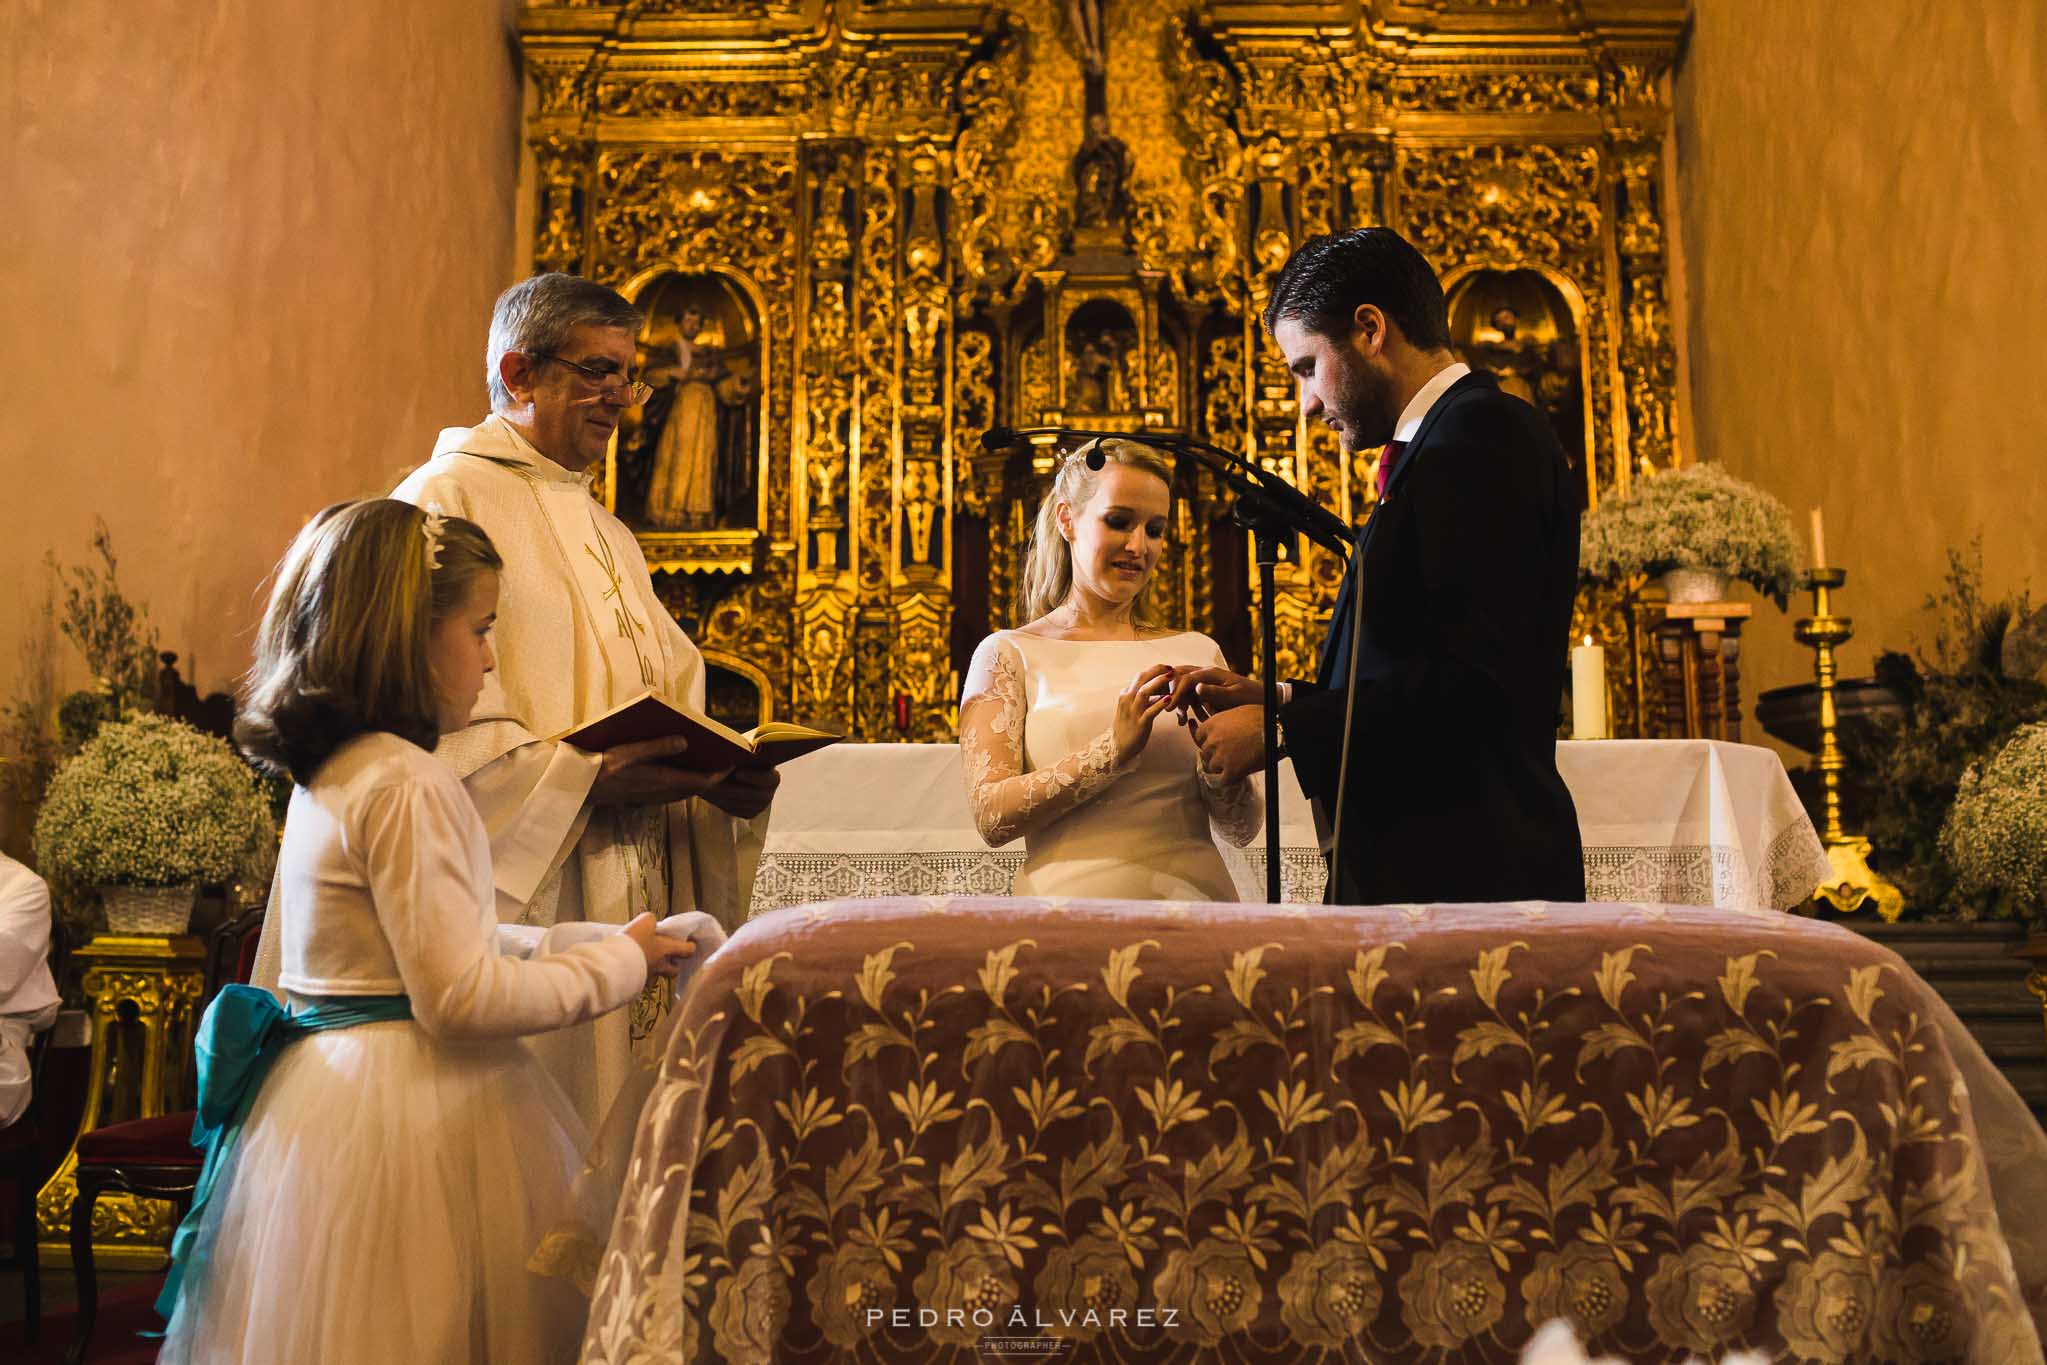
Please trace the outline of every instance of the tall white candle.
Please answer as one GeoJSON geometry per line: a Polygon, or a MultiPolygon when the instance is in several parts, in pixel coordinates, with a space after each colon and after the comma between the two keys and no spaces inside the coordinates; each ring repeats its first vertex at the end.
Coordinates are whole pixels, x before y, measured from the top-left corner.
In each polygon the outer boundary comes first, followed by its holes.
{"type": "Polygon", "coordinates": [[[1571,657],[1573,723],[1572,734],[1574,739],[1603,739],[1609,737],[1604,655],[1603,647],[1593,643],[1589,634],[1581,644],[1572,648],[1571,657]]]}
{"type": "Polygon", "coordinates": [[[1829,567],[1826,560],[1823,534],[1822,509],[1816,506],[1810,509],[1810,528],[1812,547],[1812,568],[1829,567]]]}

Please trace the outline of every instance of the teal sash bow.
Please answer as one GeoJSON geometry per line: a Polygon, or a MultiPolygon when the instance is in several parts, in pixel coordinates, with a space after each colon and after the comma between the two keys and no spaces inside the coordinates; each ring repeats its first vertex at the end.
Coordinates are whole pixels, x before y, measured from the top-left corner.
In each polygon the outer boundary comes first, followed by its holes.
{"type": "Polygon", "coordinates": [[[245,1120],[269,1070],[289,1044],[316,1031],[413,1018],[410,1000],[404,996],[327,997],[296,1014],[288,1013],[268,990],[232,983],[222,988],[204,1015],[196,1037],[198,1108],[191,1141],[206,1153],[192,1203],[174,1236],[171,1249],[172,1264],[155,1308],[169,1320],[189,1279],[204,1275],[207,1249],[197,1246],[206,1208],[227,1182],[245,1120]]]}

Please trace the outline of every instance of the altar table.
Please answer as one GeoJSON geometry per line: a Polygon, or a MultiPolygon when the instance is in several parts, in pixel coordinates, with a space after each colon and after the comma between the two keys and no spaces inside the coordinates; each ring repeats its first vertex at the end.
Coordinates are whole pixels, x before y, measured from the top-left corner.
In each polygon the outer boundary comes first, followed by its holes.
{"type": "MultiPolygon", "coordinates": [[[[1830,874],[1823,848],[1774,751],[1757,746],[1691,740],[1559,742],[1557,764],[1576,802],[1584,844],[1588,899],[1784,909],[1800,903],[1830,874]]],[[[749,913],[755,915],[801,903],[854,896],[923,895],[1007,895],[1024,855],[1021,840],[990,850],[973,827],[957,745],[842,743],[785,764],[749,913]]],[[[1282,886],[1287,902],[1319,902],[1325,874],[1310,810],[1288,763],[1281,764],[1282,886]]],[[[1248,850],[1223,849],[1242,899],[1264,900],[1263,836],[1248,850]]]]}
{"type": "Polygon", "coordinates": [[[1773,1359],[2037,1364],[2047,1289],[2047,1139],[1946,1006],[1889,951],[1839,926],[1765,911],[1611,905],[1304,907],[938,898],[854,901],[779,911],[746,924],[694,978],[641,1124],[589,1319],[583,1361],[914,1362],[1043,1357],[1079,1362],[1511,1362],[1538,1323],[1567,1317],[1595,1352],[1646,1363],[1755,1347],[1773,1359]]]}

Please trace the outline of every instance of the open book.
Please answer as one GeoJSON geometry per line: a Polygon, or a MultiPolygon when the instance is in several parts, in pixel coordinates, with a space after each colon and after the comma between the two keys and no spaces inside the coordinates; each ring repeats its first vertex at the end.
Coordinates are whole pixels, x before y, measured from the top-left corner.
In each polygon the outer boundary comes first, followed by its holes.
{"type": "Polygon", "coordinates": [[[661,761],[691,771],[712,772],[728,768],[769,768],[839,741],[842,737],[801,725],[770,721],[742,734],[709,717],[646,691],[597,717],[553,738],[589,752],[602,752],[626,743],[681,736],[689,740],[688,750],[661,761]]]}

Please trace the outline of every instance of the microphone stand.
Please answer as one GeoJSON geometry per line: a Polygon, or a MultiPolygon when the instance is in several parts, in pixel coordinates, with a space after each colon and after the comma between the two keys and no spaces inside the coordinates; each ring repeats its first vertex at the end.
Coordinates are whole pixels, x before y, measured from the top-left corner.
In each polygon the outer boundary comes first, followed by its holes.
{"type": "Polygon", "coordinates": [[[1232,507],[1232,520],[1252,532],[1264,609],[1260,615],[1260,674],[1263,686],[1264,816],[1267,835],[1266,884],[1268,903],[1278,904],[1282,899],[1281,857],[1279,836],[1278,747],[1278,692],[1276,636],[1276,593],[1275,572],[1280,556],[1281,536],[1292,528],[1274,504],[1261,493],[1240,491],[1232,507]]]}
{"type": "MultiPolygon", "coordinates": [[[[1189,438],[1160,433],[1129,433],[1062,427],[988,429],[981,439],[984,450],[994,451],[1012,447],[1028,436],[1092,439],[1120,439],[1188,455],[1220,477],[1236,493],[1231,512],[1234,523],[1252,532],[1262,600],[1259,670],[1263,686],[1264,812],[1267,851],[1266,888],[1269,903],[1282,901],[1278,776],[1278,701],[1275,573],[1283,537],[1298,534],[1347,557],[1354,532],[1344,521],[1275,474],[1233,453],[1189,438]]],[[[1091,468],[1100,469],[1105,459],[1096,452],[1087,457],[1091,468]]]]}

